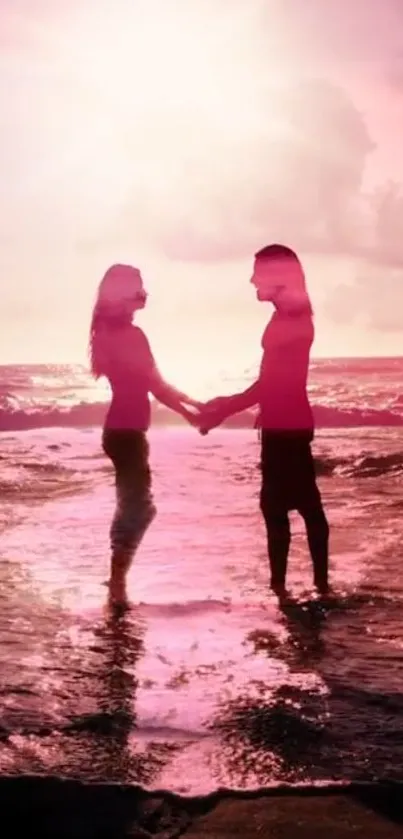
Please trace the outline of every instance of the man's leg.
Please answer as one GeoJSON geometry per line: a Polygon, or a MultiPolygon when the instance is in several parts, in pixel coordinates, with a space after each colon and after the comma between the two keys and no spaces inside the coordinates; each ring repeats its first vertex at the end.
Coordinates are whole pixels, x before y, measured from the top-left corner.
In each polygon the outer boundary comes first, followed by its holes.
{"type": "Polygon", "coordinates": [[[269,491],[263,479],[263,483],[260,496],[260,507],[265,523],[267,535],[268,554],[271,572],[270,587],[276,593],[281,594],[285,592],[287,565],[291,536],[288,513],[286,509],[283,510],[274,504],[271,498],[273,491],[269,491]]]}
{"type": "Polygon", "coordinates": [[[267,535],[268,554],[271,571],[270,585],[273,591],[281,595],[285,593],[286,575],[291,536],[286,495],[286,484],[285,477],[287,469],[284,459],[284,451],[278,436],[264,430],[261,439],[261,464],[262,480],[260,496],[260,507],[265,523],[267,535]]]}
{"type": "Polygon", "coordinates": [[[308,543],[313,565],[314,581],[315,586],[322,595],[328,593],[329,587],[328,577],[329,565],[329,525],[324,511],[320,492],[316,482],[315,468],[310,445],[302,459],[302,469],[299,477],[300,483],[299,494],[300,500],[297,508],[305,523],[308,543]]]}
{"type": "Polygon", "coordinates": [[[310,509],[308,508],[301,512],[305,522],[308,542],[313,565],[314,575],[314,585],[321,594],[327,594],[329,590],[328,569],[329,571],[329,526],[325,515],[323,509],[310,509]]]}

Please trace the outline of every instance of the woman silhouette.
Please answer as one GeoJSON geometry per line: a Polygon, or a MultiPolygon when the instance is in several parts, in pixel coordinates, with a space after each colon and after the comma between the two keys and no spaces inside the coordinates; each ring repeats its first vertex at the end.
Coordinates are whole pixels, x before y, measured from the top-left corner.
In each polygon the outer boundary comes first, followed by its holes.
{"type": "Polygon", "coordinates": [[[144,308],[147,298],[140,271],[133,266],[117,264],[109,268],[100,283],[93,311],[90,332],[90,357],[92,374],[97,379],[105,375],[111,386],[112,398],[104,425],[102,439],[103,449],[114,465],[117,503],[110,531],[111,549],[111,566],[109,586],[111,603],[127,604],[126,579],[135,551],[156,513],[151,490],[151,476],[147,435],[151,418],[149,394],[169,408],[185,417],[192,424],[196,424],[196,416],[184,406],[201,407],[198,403],[165,382],[158,370],[148,341],[143,331],[132,323],[135,312],[144,308]]]}

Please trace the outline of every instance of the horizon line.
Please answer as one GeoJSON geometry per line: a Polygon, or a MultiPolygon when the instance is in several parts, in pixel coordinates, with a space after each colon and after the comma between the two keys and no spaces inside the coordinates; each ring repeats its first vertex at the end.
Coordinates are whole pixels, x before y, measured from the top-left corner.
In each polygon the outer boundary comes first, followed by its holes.
{"type": "MultiPolygon", "coordinates": [[[[394,360],[403,360],[403,354],[399,355],[379,354],[381,355],[348,355],[337,354],[333,355],[323,355],[311,356],[310,363],[321,361],[335,361],[339,360],[350,361],[365,361],[394,360]]],[[[0,362],[0,369],[3,368],[13,366],[35,367],[40,366],[73,366],[87,368],[85,361],[60,360],[56,361],[42,361],[38,360],[36,361],[16,361],[0,362]]]]}

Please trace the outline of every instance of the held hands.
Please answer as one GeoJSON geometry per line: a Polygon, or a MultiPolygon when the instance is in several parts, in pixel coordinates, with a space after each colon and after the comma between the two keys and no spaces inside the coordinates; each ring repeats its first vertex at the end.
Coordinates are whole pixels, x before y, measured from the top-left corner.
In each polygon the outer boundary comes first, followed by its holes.
{"type": "Polygon", "coordinates": [[[211,430],[217,427],[226,419],[230,412],[228,411],[229,401],[229,397],[217,397],[210,400],[205,403],[200,414],[199,432],[204,436],[211,430]]]}
{"type": "Polygon", "coordinates": [[[229,414],[228,410],[228,397],[217,397],[204,403],[193,400],[187,400],[187,404],[197,409],[198,413],[194,413],[185,409],[184,415],[190,424],[197,428],[204,437],[207,433],[212,429],[220,425],[229,414]]]}
{"type": "Polygon", "coordinates": [[[189,423],[191,425],[199,429],[199,427],[201,412],[204,406],[200,401],[194,400],[190,398],[183,395],[180,401],[178,411],[189,423]],[[196,409],[197,413],[189,410],[189,406],[196,409]]]}

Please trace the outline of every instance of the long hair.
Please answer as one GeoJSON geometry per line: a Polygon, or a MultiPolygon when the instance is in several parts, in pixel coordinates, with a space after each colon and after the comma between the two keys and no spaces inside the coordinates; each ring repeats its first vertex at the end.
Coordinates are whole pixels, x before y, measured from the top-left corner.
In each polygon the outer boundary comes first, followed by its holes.
{"type": "Polygon", "coordinates": [[[116,330],[130,324],[134,309],[136,298],[142,287],[141,273],[138,269],[129,265],[116,264],[110,267],[106,272],[99,285],[91,319],[89,339],[89,354],[91,371],[96,380],[107,373],[110,340],[116,330]],[[132,305],[128,307],[128,301],[132,301],[132,305]]]}
{"type": "Polygon", "coordinates": [[[288,292],[290,298],[295,300],[296,308],[303,308],[313,314],[312,306],[306,284],[305,274],[300,260],[296,253],[292,249],[285,245],[274,243],[263,248],[255,254],[255,259],[269,262],[279,262],[284,261],[284,265],[291,269],[286,271],[286,279],[284,285],[288,292]]]}

